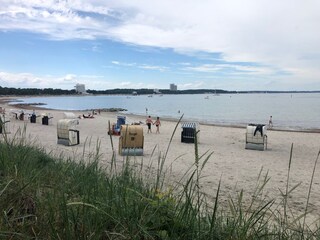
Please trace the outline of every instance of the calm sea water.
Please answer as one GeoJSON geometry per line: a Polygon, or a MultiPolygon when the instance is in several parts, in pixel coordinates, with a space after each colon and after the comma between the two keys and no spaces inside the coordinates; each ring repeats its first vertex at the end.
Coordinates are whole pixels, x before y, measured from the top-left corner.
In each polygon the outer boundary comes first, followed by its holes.
{"type": "Polygon", "coordinates": [[[245,125],[248,123],[267,123],[271,114],[273,117],[273,123],[275,127],[292,129],[306,129],[313,128],[320,129],[320,93],[297,93],[293,94],[223,94],[216,96],[212,94],[180,95],[154,95],[150,97],[146,95],[136,96],[94,96],[46,97],[26,98],[20,99],[27,103],[45,103],[47,108],[69,110],[79,110],[105,108],[126,108],[130,114],[146,115],[146,109],[148,110],[148,114],[154,117],[158,116],[172,118],[178,118],[184,113],[184,120],[197,121],[203,123],[229,125],[245,125]]]}

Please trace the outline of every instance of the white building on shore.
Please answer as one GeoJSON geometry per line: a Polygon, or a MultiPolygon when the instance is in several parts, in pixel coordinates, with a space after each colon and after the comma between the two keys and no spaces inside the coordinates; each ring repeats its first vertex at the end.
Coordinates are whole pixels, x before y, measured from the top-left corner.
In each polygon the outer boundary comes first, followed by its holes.
{"type": "Polygon", "coordinates": [[[75,85],[75,89],[76,93],[81,94],[86,94],[85,84],[80,84],[78,83],[75,85]]]}
{"type": "Polygon", "coordinates": [[[162,93],[158,90],[160,89],[154,89],[154,93],[156,94],[160,94],[162,93]]]}

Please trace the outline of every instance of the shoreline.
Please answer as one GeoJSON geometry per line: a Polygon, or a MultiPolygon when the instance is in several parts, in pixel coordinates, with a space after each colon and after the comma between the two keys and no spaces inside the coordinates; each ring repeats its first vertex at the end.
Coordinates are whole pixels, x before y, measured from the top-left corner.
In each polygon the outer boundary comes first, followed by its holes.
{"type": "MultiPolygon", "coordinates": [[[[32,104],[26,103],[21,104],[19,103],[10,105],[9,103],[17,100],[17,96],[13,96],[11,97],[0,97],[0,104],[6,105],[8,107],[13,106],[13,108],[29,110],[46,110],[53,111],[76,112],[86,112],[94,110],[98,109],[75,110],[55,109],[43,107],[47,104],[43,103],[30,103],[32,104]]],[[[320,133],[320,129],[314,128],[298,128],[300,129],[294,128],[277,127],[268,128],[268,131],[292,132],[315,133],[320,133]]],[[[197,122],[201,125],[221,127],[232,128],[246,128],[246,125],[237,124],[233,124],[213,123],[201,121],[190,121],[187,119],[180,122],[197,122]]],[[[101,109],[101,112],[112,112],[118,113],[120,115],[124,115],[136,117],[146,117],[146,115],[140,114],[127,113],[125,108],[124,111],[117,111],[120,109],[113,109],[109,111],[107,107],[106,109],[101,109]]],[[[169,117],[161,117],[161,119],[165,121],[176,122],[180,119],[177,118],[169,117]]],[[[31,97],[29,96],[22,96],[25,97],[31,97]]]]}
{"type": "MultiPolygon", "coordinates": [[[[78,112],[86,112],[94,110],[99,110],[97,109],[75,110],[55,109],[43,107],[47,104],[43,103],[19,103],[10,105],[9,102],[14,102],[18,100],[18,96],[14,96],[8,97],[10,96],[0,97],[0,104],[6,105],[8,107],[12,106],[12,107],[17,109],[32,110],[47,110],[51,111],[78,112]]],[[[314,128],[294,128],[278,127],[276,126],[271,128],[267,127],[268,131],[292,132],[313,133],[320,133],[320,129],[314,128]]],[[[186,120],[182,120],[181,122],[197,122],[201,125],[221,127],[230,128],[242,128],[243,130],[247,126],[243,124],[235,124],[213,123],[201,121],[186,120]]],[[[101,112],[112,112],[117,113],[120,115],[125,115],[134,117],[138,118],[147,116],[143,114],[139,114],[127,113],[127,109],[111,108],[107,108],[105,109],[101,109],[101,112]]],[[[165,121],[176,122],[180,119],[179,118],[167,117],[161,117],[161,119],[165,121]]],[[[23,96],[23,98],[34,97],[32,96],[23,96]]],[[[55,95],[51,97],[56,97],[55,95]]],[[[78,96],[80,95],[75,95],[78,96]]]]}

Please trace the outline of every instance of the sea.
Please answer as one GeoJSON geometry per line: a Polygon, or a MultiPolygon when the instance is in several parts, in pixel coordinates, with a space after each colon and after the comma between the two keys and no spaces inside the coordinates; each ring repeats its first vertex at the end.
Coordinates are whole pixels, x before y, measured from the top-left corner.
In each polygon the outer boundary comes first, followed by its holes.
{"type": "Polygon", "coordinates": [[[204,124],[209,124],[233,126],[245,126],[249,123],[262,124],[268,124],[270,116],[272,116],[274,128],[298,130],[309,129],[320,129],[320,93],[252,93],[248,94],[194,94],[172,95],[163,95],[159,94],[131,96],[131,95],[100,95],[66,96],[32,97],[18,99],[18,101],[11,104],[18,103],[45,103],[42,107],[51,109],[68,110],[80,110],[114,108],[122,108],[126,109],[126,114],[132,114],[144,116],[149,115],[155,117],[174,119],[178,119],[183,115],[183,121],[187,121],[198,122],[204,124]]]}

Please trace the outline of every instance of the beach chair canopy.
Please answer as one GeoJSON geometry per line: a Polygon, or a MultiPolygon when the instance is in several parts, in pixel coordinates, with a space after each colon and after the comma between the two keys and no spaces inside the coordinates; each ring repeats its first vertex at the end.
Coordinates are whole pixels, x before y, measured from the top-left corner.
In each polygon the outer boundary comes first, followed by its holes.
{"type": "Polygon", "coordinates": [[[66,119],[76,119],[77,118],[75,114],[71,112],[64,112],[63,114],[63,118],[66,119]]]}

